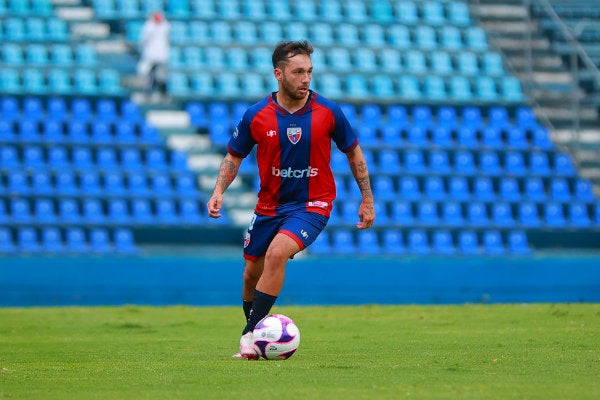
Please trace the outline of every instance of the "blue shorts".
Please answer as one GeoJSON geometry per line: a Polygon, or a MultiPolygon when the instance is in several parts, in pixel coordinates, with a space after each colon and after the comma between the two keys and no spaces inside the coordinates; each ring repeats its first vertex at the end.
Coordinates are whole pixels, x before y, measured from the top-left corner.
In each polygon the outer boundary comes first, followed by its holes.
{"type": "Polygon", "coordinates": [[[275,216],[265,216],[254,213],[250,224],[244,238],[244,258],[251,260],[255,260],[264,255],[271,242],[277,233],[283,233],[287,235],[297,242],[301,250],[309,246],[323,230],[327,224],[329,217],[313,212],[295,209],[275,216]]]}

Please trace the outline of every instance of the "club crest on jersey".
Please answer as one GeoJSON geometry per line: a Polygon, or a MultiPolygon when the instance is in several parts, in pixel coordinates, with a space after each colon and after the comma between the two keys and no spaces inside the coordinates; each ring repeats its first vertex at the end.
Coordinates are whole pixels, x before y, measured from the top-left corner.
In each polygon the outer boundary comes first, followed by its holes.
{"type": "Polygon", "coordinates": [[[246,232],[244,239],[243,247],[245,248],[249,245],[251,237],[250,233],[248,232],[246,232]]]}
{"type": "Polygon", "coordinates": [[[287,130],[287,136],[291,143],[296,145],[299,141],[302,135],[302,128],[300,127],[288,127],[287,130]]]}

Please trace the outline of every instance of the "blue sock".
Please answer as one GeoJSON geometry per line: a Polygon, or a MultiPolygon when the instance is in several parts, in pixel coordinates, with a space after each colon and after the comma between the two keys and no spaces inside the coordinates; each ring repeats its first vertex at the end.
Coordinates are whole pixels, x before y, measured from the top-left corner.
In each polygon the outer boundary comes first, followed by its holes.
{"type": "Polygon", "coordinates": [[[253,299],[252,304],[252,308],[250,311],[248,319],[247,324],[242,333],[242,335],[253,330],[260,320],[266,316],[269,312],[274,304],[278,296],[274,296],[255,290],[253,299]]]}

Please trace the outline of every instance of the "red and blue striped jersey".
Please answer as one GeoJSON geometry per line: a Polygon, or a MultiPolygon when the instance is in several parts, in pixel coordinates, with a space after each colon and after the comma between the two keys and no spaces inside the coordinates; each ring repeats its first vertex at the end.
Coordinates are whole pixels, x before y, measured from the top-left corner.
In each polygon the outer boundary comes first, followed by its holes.
{"type": "Polygon", "coordinates": [[[329,216],[336,193],[335,183],[330,164],[332,140],[338,149],[346,153],[354,149],[358,143],[358,138],[338,104],[310,91],[307,103],[299,110],[291,114],[284,109],[275,101],[274,94],[269,95],[246,110],[241,120],[238,124],[228,144],[228,151],[233,155],[246,158],[256,144],[256,156],[260,179],[260,187],[255,212],[264,215],[276,215],[279,210],[304,204],[308,210],[329,216]]]}

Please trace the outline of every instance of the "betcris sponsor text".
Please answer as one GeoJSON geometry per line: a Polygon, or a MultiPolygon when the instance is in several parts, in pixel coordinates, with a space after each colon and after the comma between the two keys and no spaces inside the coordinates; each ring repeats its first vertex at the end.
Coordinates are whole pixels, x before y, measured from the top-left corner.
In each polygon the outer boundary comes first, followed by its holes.
{"type": "Polygon", "coordinates": [[[313,168],[309,167],[305,169],[295,169],[295,170],[290,167],[286,169],[280,169],[272,166],[272,175],[284,178],[302,178],[313,177],[318,175],[318,168],[313,168]]]}

